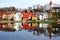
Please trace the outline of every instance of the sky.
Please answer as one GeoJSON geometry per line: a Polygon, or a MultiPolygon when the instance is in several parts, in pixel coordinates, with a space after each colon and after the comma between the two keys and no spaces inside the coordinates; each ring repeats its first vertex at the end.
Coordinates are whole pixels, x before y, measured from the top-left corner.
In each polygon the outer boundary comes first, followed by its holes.
{"type": "MultiPolygon", "coordinates": [[[[24,8],[31,7],[31,6],[39,4],[43,6],[46,4],[49,4],[50,0],[0,0],[0,7],[8,7],[13,6],[17,8],[24,8]]],[[[54,3],[60,4],[60,0],[52,0],[53,4],[54,3]]]]}

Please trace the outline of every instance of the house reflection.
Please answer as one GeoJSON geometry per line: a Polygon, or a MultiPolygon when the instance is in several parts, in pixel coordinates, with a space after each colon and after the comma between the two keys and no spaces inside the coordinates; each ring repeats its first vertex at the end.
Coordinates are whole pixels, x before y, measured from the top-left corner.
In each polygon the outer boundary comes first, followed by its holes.
{"type": "Polygon", "coordinates": [[[15,21],[14,26],[15,31],[16,30],[20,30],[22,27],[22,23],[16,23],[15,21]]]}
{"type": "Polygon", "coordinates": [[[13,27],[13,23],[8,23],[4,24],[0,24],[0,30],[5,31],[15,31],[15,29],[13,27]]]}
{"type": "Polygon", "coordinates": [[[32,23],[32,27],[34,28],[38,27],[38,23],[32,23]]]}
{"type": "Polygon", "coordinates": [[[50,40],[53,36],[54,37],[60,36],[60,25],[56,23],[50,23],[52,24],[44,23],[20,23],[16,22],[18,23],[12,23],[0,24],[0,30],[5,31],[13,31],[11,32],[18,30],[16,31],[21,30],[26,29],[24,30],[32,33],[33,33],[33,35],[41,36],[39,35],[43,34],[48,37],[50,37],[50,40]]]}
{"type": "Polygon", "coordinates": [[[39,23],[39,27],[42,28],[47,28],[48,27],[48,23],[39,23]]]}
{"type": "Polygon", "coordinates": [[[31,23],[23,23],[23,29],[32,29],[31,23]]]}

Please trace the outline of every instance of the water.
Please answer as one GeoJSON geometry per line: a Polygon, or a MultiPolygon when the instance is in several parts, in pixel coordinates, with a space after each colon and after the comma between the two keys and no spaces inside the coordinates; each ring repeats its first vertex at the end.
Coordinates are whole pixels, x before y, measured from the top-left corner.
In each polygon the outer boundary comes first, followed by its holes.
{"type": "Polygon", "coordinates": [[[0,24],[0,40],[60,40],[60,24],[56,23],[9,23],[5,24],[0,24]]]}

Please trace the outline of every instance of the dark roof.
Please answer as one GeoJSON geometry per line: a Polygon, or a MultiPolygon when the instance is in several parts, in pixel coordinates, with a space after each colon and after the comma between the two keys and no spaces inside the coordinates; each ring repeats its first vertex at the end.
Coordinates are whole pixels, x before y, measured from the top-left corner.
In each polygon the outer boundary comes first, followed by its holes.
{"type": "Polygon", "coordinates": [[[36,12],[42,12],[42,9],[32,9],[36,12]]]}
{"type": "Polygon", "coordinates": [[[60,7],[53,7],[53,9],[60,9],[60,7]]]}

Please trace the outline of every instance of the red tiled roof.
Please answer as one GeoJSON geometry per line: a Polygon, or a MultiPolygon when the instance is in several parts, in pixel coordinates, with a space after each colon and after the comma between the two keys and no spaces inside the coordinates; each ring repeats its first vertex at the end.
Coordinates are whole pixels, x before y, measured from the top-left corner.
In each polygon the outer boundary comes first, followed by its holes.
{"type": "Polygon", "coordinates": [[[15,12],[0,12],[0,16],[4,15],[5,14],[15,14],[15,12]]]}

